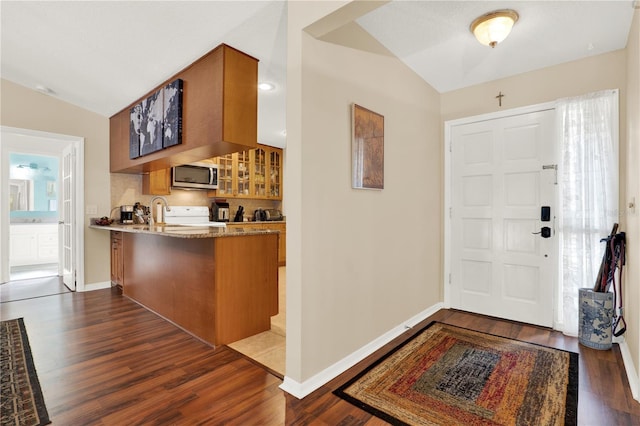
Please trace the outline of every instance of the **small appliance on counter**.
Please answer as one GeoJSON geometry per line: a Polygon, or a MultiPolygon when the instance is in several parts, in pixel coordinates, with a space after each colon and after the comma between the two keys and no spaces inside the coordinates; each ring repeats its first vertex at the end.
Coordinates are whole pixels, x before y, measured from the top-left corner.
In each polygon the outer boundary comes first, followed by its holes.
{"type": "Polygon", "coordinates": [[[254,211],[254,221],[266,221],[266,211],[262,209],[258,209],[254,211]]]}
{"type": "Polygon", "coordinates": [[[261,209],[261,208],[254,211],[254,221],[283,221],[283,216],[281,211],[276,209],[261,209]]]}
{"type": "Polygon", "coordinates": [[[218,222],[229,222],[230,218],[230,214],[229,203],[224,200],[220,200],[216,199],[211,206],[211,220],[218,222]]]}
{"type": "Polygon", "coordinates": [[[148,215],[150,214],[150,208],[142,205],[138,202],[137,201],[133,207],[133,211],[134,215],[133,220],[134,223],[143,224],[147,222],[148,215]]]}
{"type": "Polygon", "coordinates": [[[285,219],[284,218],[281,211],[277,209],[268,209],[264,210],[267,218],[264,220],[271,221],[282,221],[285,219]]]}
{"type": "Polygon", "coordinates": [[[120,223],[123,224],[133,224],[134,222],[134,206],[130,205],[124,205],[120,206],[120,223]]]}
{"type": "Polygon", "coordinates": [[[240,205],[237,210],[234,218],[234,222],[243,222],[244,220],[244,207],[240,205]]]}

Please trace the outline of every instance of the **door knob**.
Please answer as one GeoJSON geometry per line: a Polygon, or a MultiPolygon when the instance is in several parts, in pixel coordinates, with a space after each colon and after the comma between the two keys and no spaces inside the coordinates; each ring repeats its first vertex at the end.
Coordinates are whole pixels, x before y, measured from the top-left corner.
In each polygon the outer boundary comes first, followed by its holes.
{"type": "Polygon", "coordinates": [[[531,233],[535,235],[540,234],[542,238],[550,238],[551,236],[551,228],[546,226],[541,228],[540,232],[537,232],[531,233]]]}

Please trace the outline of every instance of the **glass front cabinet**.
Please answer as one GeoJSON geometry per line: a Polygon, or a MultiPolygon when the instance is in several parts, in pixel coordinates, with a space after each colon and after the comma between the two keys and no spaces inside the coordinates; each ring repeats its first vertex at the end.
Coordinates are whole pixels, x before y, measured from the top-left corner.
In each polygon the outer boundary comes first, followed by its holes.
{"type": "Polygon", "coordinates": [[[262,145],[255,149],[216,157],[212,160],[219,165],[218,190],[208,192],[210,197],[226,197],[282,200],[282,149],[262,145]]]}

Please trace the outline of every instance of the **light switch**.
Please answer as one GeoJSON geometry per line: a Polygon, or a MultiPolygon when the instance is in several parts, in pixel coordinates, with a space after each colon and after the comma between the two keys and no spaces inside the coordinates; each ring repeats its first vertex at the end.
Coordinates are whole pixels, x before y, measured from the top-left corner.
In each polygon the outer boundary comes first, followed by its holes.
{"type": "Polygon", "coordinates": [[[85,210],[87,215],[96,215],[97,213],[97,205],[86,205],[86,210],[85,210]]]}

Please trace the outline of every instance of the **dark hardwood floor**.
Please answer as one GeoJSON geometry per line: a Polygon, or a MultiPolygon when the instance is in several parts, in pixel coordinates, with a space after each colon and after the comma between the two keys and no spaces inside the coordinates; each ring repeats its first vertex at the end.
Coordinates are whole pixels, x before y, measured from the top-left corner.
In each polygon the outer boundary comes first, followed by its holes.
{"type": "MultiPolygon", "coordinates": [[[[345,373],[302,400],[298,400],[279,389],[281,380],[238,353],[226,347],[211,348],[111,289],[82,293],[67,293],[4,303],[0,307],[0,319],[24,318],[45,400],[53,425],[193,425],[382,425],[386,423],[334,396],[331,392],[383,353],[420,330],[422,323],[345,373]]],[[[450,310],[442,310],[424,322],[436,320],[481,331],[578,352],[580,356],[579,401],[579,425],[640,425],[640,406],[631,396],[618,347],[608,351],[598,351],[580,346],[577,340],[547,329],[450,310]]]]}

